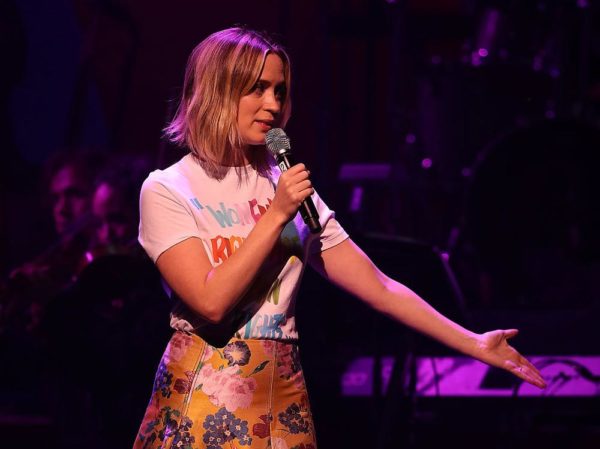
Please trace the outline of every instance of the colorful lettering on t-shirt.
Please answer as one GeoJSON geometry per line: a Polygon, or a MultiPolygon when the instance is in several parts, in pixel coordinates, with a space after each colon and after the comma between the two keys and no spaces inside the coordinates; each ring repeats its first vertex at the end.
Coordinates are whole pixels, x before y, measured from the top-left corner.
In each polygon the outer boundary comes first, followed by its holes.
{"type": "Polygon", "coordinates": [[[244,327],[243,338],[248,339],[252,338],[275,339],[283,339],[283,332],[281,327],[285,322],[285,316],[283,313],[269,314],[262,314],[258,313],[249,318],[244,327]]]}
{"type": "Polygon", "coordinates": [[[218,235],[210,240],[211,242],[211,252],[214,263],[217,264],[225,261],[229,257],[238,249],[240,248],[245,238],[238,236],[225,237],[218,235]]]}
{"type": "Polygon", "coordinates": [[[266,198],[267,204],[259,204],[258,199],[251,199],[245,204],[233,203],[230,207],[223,202],[219,202],[218,206],[213,206],[206,204],[202,205],[196,197],[188,199],[198,211],[208,210],[209,214],[205,216],[212,217],[217,224],[222,228],[227,228],[236,225],[254,225],[267,210],[272,202],[271,198],[266,198]]]}
{"type": "Polygon", "coordinates": [[[192,202],[192,203],[198,210],[202,210],[203,208],[203,207],[195,197],[194,198],[190,198],[190,202],[192,202]]]}

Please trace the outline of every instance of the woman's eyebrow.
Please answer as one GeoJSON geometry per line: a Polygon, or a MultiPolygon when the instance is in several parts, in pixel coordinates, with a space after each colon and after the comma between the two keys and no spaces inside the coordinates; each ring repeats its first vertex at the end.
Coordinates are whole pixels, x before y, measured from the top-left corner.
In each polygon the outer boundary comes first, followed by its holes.
{"type": "MultiPolygon", "coordinates": [[[[257,84],[259,82],[268,83],[266,84],[271,84],[271,81],[267,79],[261,77],[257,80],[257,84]]],[[[285,83],[285,79],[282,80],[276,83],[276,85],[284,85],[285,83]]]]}

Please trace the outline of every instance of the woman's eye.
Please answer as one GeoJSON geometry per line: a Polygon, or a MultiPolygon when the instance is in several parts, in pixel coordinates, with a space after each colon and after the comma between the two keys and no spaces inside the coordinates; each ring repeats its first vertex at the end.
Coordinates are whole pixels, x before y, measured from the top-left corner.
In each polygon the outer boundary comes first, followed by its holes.
{"type": "Polygon", "coordinates": [[[265,90],[265,86],[261,83],[257,83],[253,86],[252,91],[252,92],[258,94],[258,95],[262,95],[263,94],[265,90]]]}
{"type": "Polygon", "coordinates": [[[285,99],[286,95],[286,89],[284,88],[279,88],[275,90],[275,95],[278,100],[282,101],[285,99]]]}

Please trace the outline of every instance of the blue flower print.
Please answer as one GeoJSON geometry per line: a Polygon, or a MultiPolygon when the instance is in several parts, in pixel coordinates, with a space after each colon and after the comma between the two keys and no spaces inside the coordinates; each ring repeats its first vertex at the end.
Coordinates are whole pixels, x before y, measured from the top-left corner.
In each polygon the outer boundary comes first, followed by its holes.
{"type": "Polygon", "coordinates": [[[223,444],[237,439],[240,445],[245,445],[249,446],[253,440],[248,434],[248,422],[237,418],[223,407],[217,411],[214,415],[208,415],[204,421],[203,426],[206,431],[203,436],[203,442],[207,445],[207,449],[222,449],[223,444]]]}
{"type": "Polygon", "coordinates": [[[193,425],[193,421],[187,417],[183,417],[180,425],[176,433],[173,441],[170,448],[185,449],[193,449],[192,445],[195,441],[195,437],[191,435],[190,431],[193,425]]]}
{"type": "Polygon", "coordinates": [[[163,397],[168,398],[171,396],[171,392],[170,387],[173,378],[173,374],[168,371],[165,362],[161,361],[155,378],[154,387],[154,391],[160,390],[163,397]]]}
{"type": "Polygon", "coordinates": [[[230,365],[236,365],[243,366],[248,364],[250,358],[251,352],[246,342],[240,341],[235,341],[226,345],[223,351],[225,357],[230,365]]]}
{"type": "Polygon", "coordinates": [[[304,419],[300,414],[301,408],[297,403],[292,403],[285,411],[278,414],[279,421],[293,434],[304,433],[309,433],[309,422],[304,419]]]}

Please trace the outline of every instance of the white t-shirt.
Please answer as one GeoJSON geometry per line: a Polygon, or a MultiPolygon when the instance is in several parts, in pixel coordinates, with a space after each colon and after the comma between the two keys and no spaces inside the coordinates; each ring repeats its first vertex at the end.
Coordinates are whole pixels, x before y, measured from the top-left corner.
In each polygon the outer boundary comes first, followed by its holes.
{"type": "MultiPolygon", "coordinates": [[[[222,168],[227,172],[222,180],[216,180],[208,176],[190,153],[189,154],[167,169],[152,171],[142,186],[140,202],[141,215],[139,231],[139,241],[154,262],[167,249],[188,238],[199,238],[213,266],[220,265],[240,247],[256,223],[272,202],[277,181],[281,173],[274,162],[266,176],[246,166],[248,175],[240,179],[234,168],[222,168]]],[[[298,338],[294,315],[294,301],[309,254],[323,251],[342,242],[349,236],[334,218],[334,214],[315,193],[312,197],[318,212],[323,231],[312,235],[299,214],[286,225],[275,248],[263,264],[258,276],[235,308],[222,323],[213,325],[191,310],[178,298],[171,314],[171,327],[219,338],[235,337],[249,339],[294,340],[298,338]]]]}

